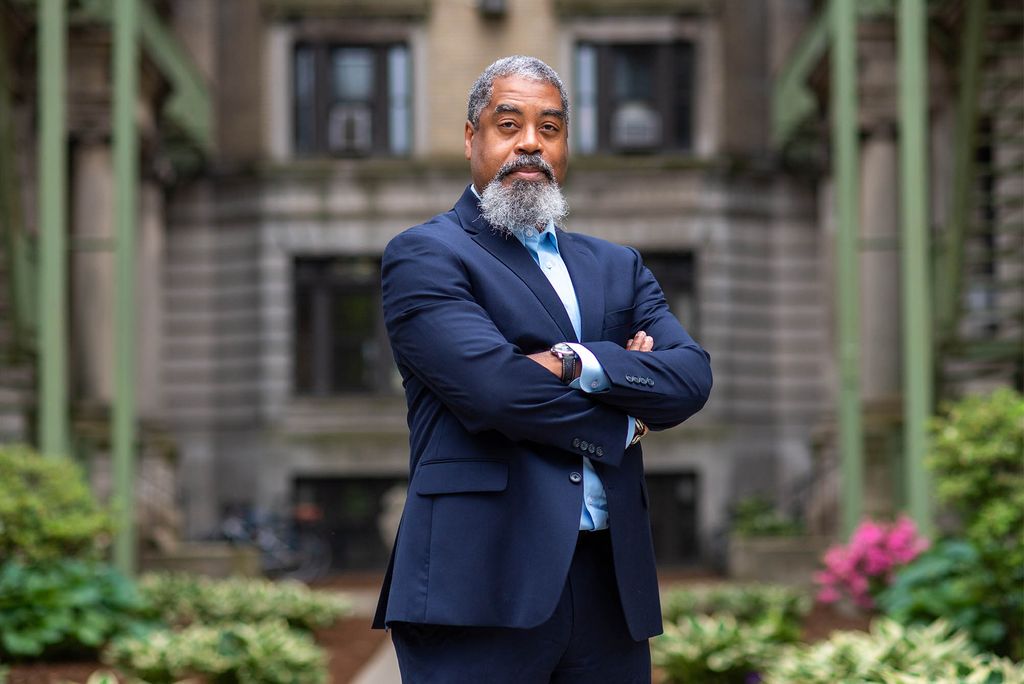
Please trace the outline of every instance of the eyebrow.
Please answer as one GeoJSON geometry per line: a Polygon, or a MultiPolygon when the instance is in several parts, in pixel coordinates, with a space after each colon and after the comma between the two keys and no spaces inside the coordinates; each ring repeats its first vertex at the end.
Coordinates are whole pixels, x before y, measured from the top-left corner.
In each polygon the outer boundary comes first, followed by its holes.
{"type": "MultiPolygon", "coordinates": [[[[523,111],[514,105],[502,103],[495,106],[494,114],[509,113],[523,115],[523,111]]],[[[559,108],[550,108],[542,110],[541,115],[544,116],[552,116],[565,121],[565,114],[563,110],[559,108]]]]}
{"type": "Polygon", "coordinates": [[[508,104],[497,104],[494,110],[495,114],[506,113],[512,113],[522,115],[523,113],[520,109],[512,105],[508,104]]]}

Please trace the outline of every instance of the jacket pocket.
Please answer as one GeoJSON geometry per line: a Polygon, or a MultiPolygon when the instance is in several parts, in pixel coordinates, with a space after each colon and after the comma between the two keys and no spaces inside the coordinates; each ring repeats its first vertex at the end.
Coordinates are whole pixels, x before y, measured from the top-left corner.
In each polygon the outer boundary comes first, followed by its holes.
{"type": "Polygon", "coordinates": [[[453,460],[420,464],[414,476],[414,489],[418,495],[432,495],[483,492],[503,492],[508,486],[508,463],[494,460],[453,460]]]}

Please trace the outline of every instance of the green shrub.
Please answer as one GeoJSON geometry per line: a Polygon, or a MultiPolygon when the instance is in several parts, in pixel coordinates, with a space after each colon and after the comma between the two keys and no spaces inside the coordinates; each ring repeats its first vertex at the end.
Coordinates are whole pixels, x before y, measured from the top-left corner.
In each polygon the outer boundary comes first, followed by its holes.
{"type": "Polygon", "coordinates": [[[779,640],[769,624],[746,624],[727,614],[685,616],[675,623],[666,623],[664,633],[652,640],[652,661],[661,668],[670,684],[689,684],[696,681],[705,684],[745,684],[757,673],[779,648],[779,640]]]}
{"type": "Polygon", "coordinates": [[[791,587],[760,585],[714,585],[673,590],[664,597],[663,614],[667,622],[676,623],[690,616],[722,613],[731,615],[741,624],[766,626],[775,639],[780,642],[795,640],[799,635],[803,618],[810,610],[812,600],[805,594],[791,587]]]}
{"type": "Polygon", "coordinates": [[[976,549],[967,541],[947,540],[940,543],[897,573],[892,584],[877,597],[877,604],[884,614],[903,624],[928,624],[940,618],[945,619],[955,627],[964,630],[978,646],[991,651],[998,649],[1008,638],[1007,627],[997,606],[993,604],[992,598],[998,591],[995,575],[982,561],[976,549]]]}
{"type": "Polygon", "coordinates": [[[754,496],[740,500],[733,506],[732,515],[732,532],[745,537],[786,536],[795,536],[803,533],[803,528],[798,522],[782,514],[771,501],[762,497],[754,496]]]}
{"type": "Polygon", "coordinates": [[[15,561],[0,566],[0,654],[14,658],[91,653],[96,653],[112,637],[145,629],[147,625],[141,618],[144,606],[132,582],[107,565],[77,560],[68,560],[28,566],[15,561]]]}
{"type": "Polygon", "coordinates": [[[76,464],[66,458],[42,457],[24,446],[0,445],[0,527],[0,561],[16,559],[28,562],[44,561],[65,557],[96,557],[110,541],[111,517],[98,505],[76,464]]]}
{"type": "Polygon", "coordinates": [[[184,574],[154,574],[141,578],[140,588],[144,597],[155,609],[164,621],[177,625],[200,623],[210,625],[237,622],[255,622],[271,618],[279,618],[287,621],[292,627],[309,630],[330,624],[350,611],[350,601],[338,594],[311,590],[301,583],[288,581],[274,582],[262,579],[234,578],[219,580],[184,574]]]}
{"type": "Polygon", "coordinates": [[[988,654],[979,654],[966,634],[941,621],[925,626],[905,627],[892,620],[878,619],[872,624],[871,632],[836,632],[829,640],[810,645],[795,645],[784,647],[768,661],[762,676],[763,684],[834,684],[838,682],[849,684],[1024,684],[1024,669],[1008,660],[988,654]]]}
{"type": "Polygon", "coordinates": [[[196,624],[179,631],[157,630],[142,637],[123,637],[114,641],[103,654],[105,662],[153,684],[164,684],[190,677],[200,677],[207,681],[244,684],[322,684],[327,678],[325,655],[308,634],[291,629],[284,620],[268,620],[249,624],[236,623],[211,626],[196,624]]]}
{"type": "Polygon", "coordinates": [[[982,564],[993,575],[992,591],[979,598],[979,605],[998,611],[1004,626],[1006,638],[994,647],[996,652],[1019,659],[1024,658],[1024,512],[1024,397],[1009,389],[1000,389],[986,397],[970,396],[949,407],[946,415],[933,421],[933,442],[928,464],[933,471],[938,498],[959,514],[965,536],[978,551],[982,564]]]}

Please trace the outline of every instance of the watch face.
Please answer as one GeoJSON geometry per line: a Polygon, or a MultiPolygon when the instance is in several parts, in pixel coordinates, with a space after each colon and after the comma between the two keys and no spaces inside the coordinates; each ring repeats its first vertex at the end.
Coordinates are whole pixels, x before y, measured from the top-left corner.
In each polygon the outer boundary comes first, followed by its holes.
{"type": "Polygon", "coordinates": [[[575,353],[570,346],[566,343],[558,343],[552,347],[550,351],[554,354],[560,358],[564,355],[574,355],[575,353]]]}

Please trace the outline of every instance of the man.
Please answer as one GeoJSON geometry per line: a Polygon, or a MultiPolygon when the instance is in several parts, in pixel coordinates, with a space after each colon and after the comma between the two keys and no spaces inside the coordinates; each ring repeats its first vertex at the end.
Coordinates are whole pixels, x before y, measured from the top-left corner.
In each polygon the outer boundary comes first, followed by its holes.
{"type": "Polygon", "coordinates": [[[411,483],[374,626],[390,626],[405,682],[516,684],[575,682],[650,683],[649,638],[662,630],[640,441],[648,429],[665,429],[681,422],[702,408],[712,385],[709,358],[670,313],[659,286],[635,250],[560,229],[568,209],[559,189],[567,170],[569,107],[565,89],[556,72],[539,60],[514,55],[487,67],[471,90],[464,142],[473,180],[453,209],[401,234],[385,248],[382,273],[385,322],[406,392],[411,434],[411,483]]]}

